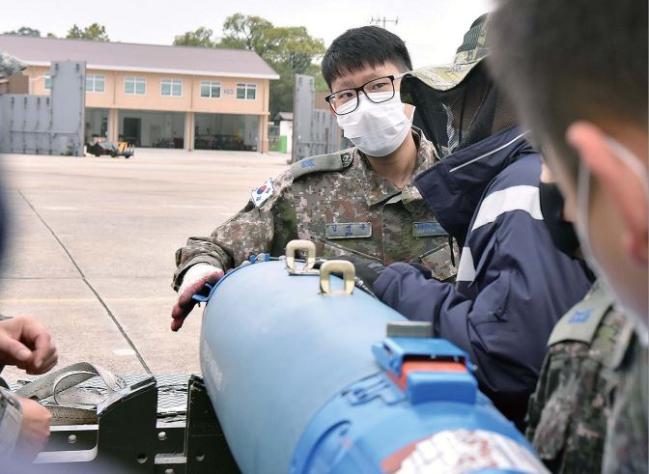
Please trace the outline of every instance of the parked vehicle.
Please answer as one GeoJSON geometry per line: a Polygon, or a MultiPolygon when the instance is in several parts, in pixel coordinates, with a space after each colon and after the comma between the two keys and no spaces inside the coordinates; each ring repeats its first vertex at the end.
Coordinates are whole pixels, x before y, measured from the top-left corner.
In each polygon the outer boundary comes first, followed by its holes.
{"type": "Polygon", "coordinates": [[[127,159],[134,155],[134,147],[125,141],[119,141],[115,143],[102,139],[94,139],[93,143],[85,145],[87,152],[97,157],[104,155],[109,155],[114,158],[119,156],[123,156],[127,159]]]}

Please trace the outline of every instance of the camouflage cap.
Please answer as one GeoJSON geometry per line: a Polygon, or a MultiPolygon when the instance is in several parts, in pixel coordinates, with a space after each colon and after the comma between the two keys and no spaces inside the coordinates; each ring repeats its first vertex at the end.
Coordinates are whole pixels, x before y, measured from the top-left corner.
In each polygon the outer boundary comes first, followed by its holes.
{"type": "Polygon", "coordinates": [[[8,77],[14,74],[23,70],[26,66],[22,63],[16,58],[6,53],[0,52],[0,78],[8,77]]]}
{"type": "Polygon", "coordinates": [[[461,83],[473,68],[478,64],[488,55],[489,49],[487,43],[487,14],[483,14],[474,21],[471,26],[464,36],[463,42],[457,50],[453,63],[449,65],[441,66],[431,66],[418,69],[410,73],[432,88],[437,90],[444,91],[451,89],[461,83]]]}

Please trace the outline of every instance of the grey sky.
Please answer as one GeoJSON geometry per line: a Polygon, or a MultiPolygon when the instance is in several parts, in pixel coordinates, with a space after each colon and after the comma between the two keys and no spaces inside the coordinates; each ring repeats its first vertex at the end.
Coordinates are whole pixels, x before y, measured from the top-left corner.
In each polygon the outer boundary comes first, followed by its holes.
{"type": "Polygon", "coordinates": [[[111,0],[107,2],[95,2],[87,0],[0,0],[2,14],[0,18],[0,32],[17,29],[22,26],[37,28],[43,34],[50,32],[63,37],[73,23],[83,26],[96,22],[105,25],[112,41],[164,44],[171,44],[175,35],[203,26],[211,28],[220,36],[222,23],[227,16],[237,12],[261,16],[280,26],[305,26],[313,36],[323,39],[327,45],[337,36],[349,28],[368,24],[371,17],[399,18],[398,25],[388,24],[388,28],[405,40],[410,51],[415,67],[449,62],[472,20],[492,7],[494,0],[349,0],[345,1],[249,0],[242,2],[228,2],[209,0],[111,0]]]}

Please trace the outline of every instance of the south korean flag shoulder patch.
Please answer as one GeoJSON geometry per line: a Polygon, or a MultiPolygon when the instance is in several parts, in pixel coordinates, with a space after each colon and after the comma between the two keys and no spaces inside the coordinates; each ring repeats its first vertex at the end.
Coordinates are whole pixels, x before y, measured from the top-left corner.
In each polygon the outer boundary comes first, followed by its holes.
{"type": "Polygon", "coordinates": [[[272,179],[269,178],[263,185],[255,189],[251,193],[251,199],[256,207],[259,208],[273,195],[274,190],[272,182],[272,179]]]}

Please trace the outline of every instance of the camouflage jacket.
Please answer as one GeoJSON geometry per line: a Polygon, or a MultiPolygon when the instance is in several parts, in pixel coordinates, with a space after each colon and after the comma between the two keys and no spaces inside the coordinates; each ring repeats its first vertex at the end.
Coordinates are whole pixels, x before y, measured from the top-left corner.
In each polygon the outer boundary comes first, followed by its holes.
{"type": "Polygon", "coordinates": [[[8,390],[0,387],[0,459],[5,458],[12,454],[20,433],[22,418],[22,411],[17,398],[8,390]]]}
{"type": "Polygon", "coordinates": [[[618,473],[631,474],[644,474],[648,472],[649,443],[648,430],[648,350],[635,338],[627,353],[621,369],[621,379],[612,411],[604,451],[604,464],[602,472],[606,474],[618,473]]]}
{"type": "MultiPolygon", "coordinates": [[[[22,418],[22,410],[18,398],[7,389],[2,387],[6,387],[6,382],[0,376],[0,459],[5,458],[12,454],[20,433],[22,418]]],[[[0,314],[0,321],[11,318],[0,314]]],[[[5,367],[0,366],[0,372],[5,367]]]]}
{"type": "Polygon", "coordinates": [[[607,433],[607,422],[611,416],[612,404],[621,376],[621,366],[632,336],[632,327],[623,314],[613,308],[613,300],[597,282],[590,293],[558,322],[549,339],[549,350],[542,367],[535,393],[531,396],[528,407],[528,426],[526,434],[547,466],[555,473],[599,473],[602,469],[604,445],[607,433]]]}
{"type": "MultiPolygon", "coordinates": [[[[252,254],[263,252],[276,256],[283,255],[286,244],[293,239],[309,239],[315,242],[318,256],[329,257],[352,253],[381,261],[387,264],[397,261],[414,261],[429,267],[436,278],[443,280],[453,277],[455,272],[447,233],[437,222],[416,188],[411,184],[400,190],[374,171],[365,157],[356,148],[331,155],[325,155],[301,160],[279,176],[252,192],[251,198],[245,208],[213,231],[210,237],[190,237],[186,246],[176,250],[177,269],[174,275],[174,290],[180,286],[184,272],[192,265],[203,262],[219,266],[225,270],[238,265],[252,254]]],[[[438,159],[433,146],[418,129],[412,129],[418,151],[414,176],[434,165],[438,159]]]]}

